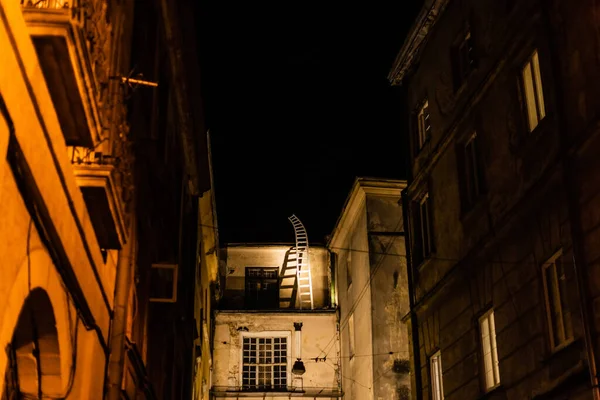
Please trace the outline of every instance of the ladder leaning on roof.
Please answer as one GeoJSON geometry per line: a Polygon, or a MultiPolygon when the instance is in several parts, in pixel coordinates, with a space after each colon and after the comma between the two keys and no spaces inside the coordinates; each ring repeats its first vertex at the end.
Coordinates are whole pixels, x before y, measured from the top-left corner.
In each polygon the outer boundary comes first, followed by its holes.
{"type": "Polygon", "coordinates": [[[296,244],[295,248],[297,269],[296,270],[297,276],[298,294],[300,309],[307,308],[310,306],[311,311],[314,307],[313,300],[312,282],[309,259],[309,247],[306,229],[299,219],[293,214],[289,219],[293,226],[295,231],[295,240],[296,244]]]}

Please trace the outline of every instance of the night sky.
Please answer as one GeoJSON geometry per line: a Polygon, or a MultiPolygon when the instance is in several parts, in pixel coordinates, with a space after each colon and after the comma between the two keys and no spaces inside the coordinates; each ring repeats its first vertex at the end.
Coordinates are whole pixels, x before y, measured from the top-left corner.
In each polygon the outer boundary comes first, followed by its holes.
{"type": "Polygon", "coordinates": [[[199,51],[202,68],[203,94],[212,141],[217,209],[221,242],[293,242],[293,228],[287,219],[293,212],[305,223],[311,243],[323,243],[332,230],[356,176],[405,178],[406,119],[400,89],[391,87],[386,78],[407,31],[421,4],[419,0],[397,0],[395,5],[370,3],[362,6],[322,1],[311,7],[310,3],[282,1],[278,3],[242,2],[234,4],[217,0],[208,0],[197,10],[199,51]]]}

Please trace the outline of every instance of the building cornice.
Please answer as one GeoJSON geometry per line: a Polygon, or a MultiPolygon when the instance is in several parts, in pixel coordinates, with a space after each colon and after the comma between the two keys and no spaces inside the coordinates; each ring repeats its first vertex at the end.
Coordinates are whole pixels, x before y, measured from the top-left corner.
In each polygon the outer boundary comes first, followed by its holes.
{"type": "Polygon", "coordinates": [[[355,181],[332,233],[331,238],[328,243],[328,248],[343,247],[343,243],[351,227],[365,204],[367,195],[374,195],[380,197],[395,197],[400,198],[401,192],[406,186],[406,181],[402,180],[383,179],[359,177],[355,181]]]}
{"type": "Polygon", "coordinates": [[[430,32],[442,13],[445,9],[450,0],[426,0],[424,5],[419,13],[415,22],[409,31],[406,39],[392,66],[390,73],[388,75],[388,79],[392,85],[401,85],[404,78],[411,67],[418,59],[421,49],[426,43],[430,32]]]}

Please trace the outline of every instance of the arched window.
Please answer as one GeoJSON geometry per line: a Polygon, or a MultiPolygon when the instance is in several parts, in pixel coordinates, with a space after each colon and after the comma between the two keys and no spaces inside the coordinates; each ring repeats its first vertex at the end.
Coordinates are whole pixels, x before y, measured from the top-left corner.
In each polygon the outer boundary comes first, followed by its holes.
{"type": "Polygon", "coordinates": [[[14,330],[12,340],[7,349],[9,364],[6,369],[4,390],[1,399],[6,400],[29,399],[42,399],[50,395],[56,395],[61,392],[61,375],[60,356],[55,317],[50,299],[44,290],[37,288],[30,292],[21,310],[17,324],[14,330]]]}

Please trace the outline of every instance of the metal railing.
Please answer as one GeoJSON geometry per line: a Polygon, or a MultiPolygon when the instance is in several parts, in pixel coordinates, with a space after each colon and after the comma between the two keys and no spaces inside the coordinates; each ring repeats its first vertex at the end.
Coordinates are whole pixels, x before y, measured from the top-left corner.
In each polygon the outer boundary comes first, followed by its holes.
{"type": "Polygon", "coordinates": [[[23,7],[45,8],[50,9],[56,9],[71,8],[71,3],[66,0],[22,0],[20,2],[23,7]]]}

